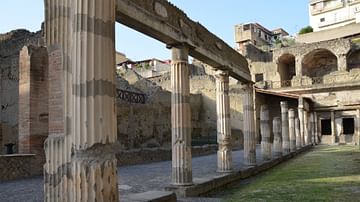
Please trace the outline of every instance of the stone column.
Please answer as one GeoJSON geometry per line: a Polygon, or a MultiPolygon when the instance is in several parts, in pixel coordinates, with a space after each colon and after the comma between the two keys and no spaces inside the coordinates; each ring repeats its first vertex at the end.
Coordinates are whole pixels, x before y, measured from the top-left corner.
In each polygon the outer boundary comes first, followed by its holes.
{"type": "Polygon", "coordinates": [[[336,129],[335,116],[335,112],[333,111],[331,111],[331,129],[332,143],[335,144],[336,142],[336,129]]]}
{"type": "Polygon", "coordinates": [[[281,121],[280,117],[275,117],[273,120],[273,132],[274,136],[273,147],[273,158],[280,158],[282,155],[282,143],[281,126],[281,121]]]}
{"type": "Polygon", "coordinates": [[[303,57],[299,56],[296,56],[295,60],[295,64],[296,76],[301,78],[302,76],[302,61],[303,57]]]}
{"type": "Polygon", "coordinates": [[[300,149],[301,147],[301,142],[300,127],[300,123],[299,118],[295,118],[295,128],[296,144],[296,149],[300,149]]]}
{"type": "Polygon", "coordinates": [[[189,51],[187,47],[180,45],[176,47],[172,47],[171,79],[172,95],[171,103],[172,107],[171,109],[172,137],[172,185],[184,186],[193,184],[192,179],[192,165],[191,142],[191,123],[190,100],[190,92],[188,60],[188,53],[189,51]]]}
{"type": "Polygon", "coordinates": [[[338,66],[338,71],[346,71],[347,69],[347,59],[346,54],[341,54],[337,56],[338,66]]]}
{"type": "Polygon", "coordinates": [[[218,70],[215,75],[216,81],[216,104],[217,116],[217,141],[219,146],[217,154],[217,164],[218,162],[217,171],[220,172],[232,172],[232,156],[231,133],[230,109],[229,90],[229,73],[226,71],[218,70]]]}
{"type": "Polygon", "coordinates": [[[281,113],[282,131],[282,143],[283,155],[290,153],[290,149],[289,132],[289,128],[288,111],[288,106],[287,102],[283,101],[280,103],[281,109],[281,113]]]}
{"type": "Polygon", "coordinates": [[[267,105],[263,105],[261,106],[260,115],[260,121],[261,141],[261,146],[262,156],[264,160],[270,160],[272,155],[272,144],[270,138],[271,138],[270,133],[271,133],[270,128],[269,114],[269,110],[267,105]]]}
{"type": "Polygon", "coordinates": [[[73,2],[74,15],[73,20],[74,31],[73,42],[73,51],[71,56],[73,60],[72,69],[72,78],[73,94],[72,98],[73,108],[71,117],[72,145],[72,176],[74,185],[73,196],[73,201],[118,201],[119,196],[117,182],[117,161],[115,155],[114,144],[117,140],[117,120],[115,96],[116,87],[115,82],[115,14],[116,0],[78,0],[73,2]]]}
{"type": "Polygon", "coordinates": [[[314,121],[315,137],[315,144],[318,145],[320,141],[319,138],[319,132],[318,119],[317,112],[314,112],[314,121]]]}
{"type": "Polygon", "coordinates": [[[356,130],[357,128],[356,132],[357,136],[357,142],[356,142],[358,145],[360,149],[360,109],[357,109],[356,112],[356,127],[357,125],[356,130]]]}
{"type": "Polygon", "coordinates": [[[315,131],[314,124],[315,126],[314,121],[314,116],[313,112],[310,112],[309,115],[310,119],[309,117],[310,121],[310,131],[309,129],[310,135],[310,141],[312,145],[315,145],[315,131]]]}
{"type": "Polygon", "coordinates": [[[291,152],[295,152],[296,150],[296,144],[295,127],[295,113],[294,109],[289,109],[288,113],[289,121],[289,134],[290,150],[291,152]]]}
{"type": "Polygon", "coordinates": [[[244,92],[243,95],[243,123],[244,145],[244,164],[248,166],[255,166],[256,164],[256,143],[254,117],[253,93],[253,85],[248,83],[243,85],[244,92]]]}
{"type": "Polygon", "coordinates": [[[298,111],[299,127],[300,127],[299,131],[300,129],[299,133],[300,131],[300,144],[302,148],[305,144],[304,137],[304,110],[302,106],[299,106],[298,111]]]}
{"type": "Polygon", "coordinates": [[[308,112],[306,111],[304,111],[304,133],[305,145],[309,145],[310,143],[309,128],[309,121],[308,112]]]}

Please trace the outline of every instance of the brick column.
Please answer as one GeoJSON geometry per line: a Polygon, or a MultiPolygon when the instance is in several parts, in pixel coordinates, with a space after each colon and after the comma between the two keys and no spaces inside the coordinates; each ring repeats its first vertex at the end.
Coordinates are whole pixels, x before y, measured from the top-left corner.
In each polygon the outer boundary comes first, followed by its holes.
{"type": "Polygon", "coordinates": [[[244,145],[244,164],[248,166],[255,166],[256,164],[256,143],[254,117],[253,93],[253,88],[252,84],[244,84],[243,87],[244,91],[243,96],[243,123],[244,145]]]}
{"type": "Polygon", "coordinates": [[[300,127],[300,123],[299,118],[296,117],[295,120],[295,128],[296,144],[296,149],[300,149],[301,147],[301,142],[300,127]]]}
{"type": "Polygon", "coordinates": [[[281,113],[282,131],[282,143],[283,155],[290,153],[290,147],[289,132],[289,128],[288,111],[288,106],[287,102],[282,101],[280,104],[281,108],[281,113]]]}
{"type": "Polygon", "coordinates": [[[273,120],[273,132],[274,136],[273,147],[274,151],[273,152],[273,157],[276,158],[280,158],[282,155],[282,143],[281,126],[281,121],[280,117],[275,117],[273,120]]]}
{"type": "Polygon", "coordinates": [[[41,164],[45,163],[45,156],[43,148],[44,142],[48,135],[48,59],[48,54],[46,48],[42,47],[26,46],[20,51],[19,64],[19,121],[19,141],[18,145],[19,153],[36,154],[37,163],[41,164]]]}
{"type": "Polygon", "coordinates": [[[171,78],[172,94],[172,101],[171,99],[172,107],[171,113],[172,121],[171,119],[172,127],[172,185],[184,186],[192,184],[192,165],[191,142],[191,122],[189,77],[188,56],[188,48],[184,46],[180,46],[178,47],[173,47],[172,50],[171,78]]]}
{"type": "Polygon", "coordinates": [[[232,172],[232,157],[231,134],[231,130],[230,111],[229,88],[229,73],[226,71],[217,70],[215,75],[216,81],[216,93],[217,125],[217,140],[219,147],[217,154],[217,165],[218,163],[217,170],[219,172],[232,172]]]}
{"type": "Polygon", "coordinates": [[[264,160],[270,160],[272,155],[272,149],[271,151],[272,145],[270,138],[270,127],[269,114],[269,110],[267,105],[263,105],[261,106],[260,115],[260,122],[261,140],[261,146],[262,156],[264,160]]]}
{"type": "Polygon", "coordinates": [[[336,129],[335,116],[335,112],[333,111],[331,111],[331,129],[332,143],[335,144],[336,142],[336,129]]]}
{"type": "Polygon", "coordinates": [[[295,113],[294,109],[289,109],[288,113],[289,121],[289,137],[290,147],[290,151],[292,152],[296,151],[296,144],[295,127],[295,113]]]}

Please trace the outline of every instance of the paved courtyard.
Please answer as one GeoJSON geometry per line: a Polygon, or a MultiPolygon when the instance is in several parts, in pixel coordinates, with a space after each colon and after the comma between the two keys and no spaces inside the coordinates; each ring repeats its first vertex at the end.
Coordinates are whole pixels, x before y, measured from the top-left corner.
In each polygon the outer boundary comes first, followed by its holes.
{"type": "MultiPolygon", "coordinates": [[[[125,196],[129,194],[138,193],[155,190],[164,190],[164,188],[170,184],[171,168],[171,161],[164,161],[153,163],[140,165],[124,166],[118,168],[118,174],[120,185],[119,184],[120,195],[125,196]]],[[[43,201],[43,178],[41,176],[24,179],[5,182],[0,182],[0,201],[9,201],[13,202],[22,201],[43,201]]],[[[193,178],[195,183],[205,178],[206,179],[221,175],[222,174],[216,173],[217,159],[216,154],[215,154],[193,158],[193,178]]],[[[233,160],[235,169],[239,169],[243,167],[243,150],[233,151],[233,160]]],[[[258,145],[257,150],[257,159],[259,163],[261,160],[260,148],[258,145]]]]}

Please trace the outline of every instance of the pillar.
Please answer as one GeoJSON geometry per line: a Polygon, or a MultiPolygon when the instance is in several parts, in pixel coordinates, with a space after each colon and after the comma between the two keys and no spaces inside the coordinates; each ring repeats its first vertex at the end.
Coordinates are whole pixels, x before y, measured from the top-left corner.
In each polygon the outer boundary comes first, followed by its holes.
{"type": "Polygon", "coordinates": [[[302,148],[305,144],[304,137],[304,110],[302,106],[299,106],[298,111],[299,126],[300,138],[300,143],[299,143],[301,146],[302,148]]]}
{"type": "Polygon", "coordinates": [[[275,117],[273,120],[273,132],[274,136],[273,147],[273,157],[276,158],[280,158],[282,155],[282,143],[281,126],[281,121],[280,117],[275,117]]]}
{"type": "Polygon", "coordinates": [[[306,111],[304,111],[304,133],[305,145],[311,144],[310,143],[309,127],[310,123],[309,125],[309,119],[308,112],[306,111]]]}
{"type": "Polygon", "coordinates": [[[85,201],[89,200],[98,201],[118,201],[117,170],[117,162],[113,148],[114,144],[117,140],[117,127],[115,95],[116,88],[115,81],[115,12],[116,3],[115,0],[78,0],[73,2],[74,14],[73,23],[73,51],[71,56],[73,60],[72,69],[72,78],[73,94],[72,98],[73,108],[71,116],[72,146],[72,171],[74,183],[74,201],[85,201]]]}
{"type": "Polygon", "coordinates": [[[357,109],[356,112],[356,127],[357,125],[356,130],[357,128],[356,132],[357,136],[357,142],[356,142],[358,145],[360,149],[360,109],[357,109]]]}
{"type": "Polygon", "coordinates": [[[338,66],[338,71],[346,71],[347,69],[347,59],[346,54],[340,54],[337,56],[338,66]]]}
{"type": "Polygon", "coordinates": [[[300,127],[300,122],[298,117],[296,117],[295,120],[295,128],[296,144],[296,149],[300,149],[301,147],[301,142],[300,127]]]}
{"type": "Polygon", "coordinates": [[[300,56],[296,56],[295,60],[295,64],[296,76],[298,77],[302,77],[302,59],[304,59],[300,56]]]}
{"type": "Polygon", "coordinates": [[[244,164],[248,166],[255,166],[256,164],[256,143],[254,117],[253,93],[253,85],[249,83],[243,85],[244,92],[243,95],[243,122],[244,144],[244,164]]]}
{"type": "Polygon", "coordinates": [[[288,111],[288,106],[287,102],[283,101],[280,103],[281,109],[281,113],[282,137],[282,143],[283,155],[290,153],[290,145],[289,132],[289,128],[288,111]]]}
{"type": "Polygon", "coordinates": [[[172,144],[172,185],[183,186],[192,185],[192,166],[191,143],[191,123],[190,100],[189,74],[188,59],[188,53],[189,51],[187,47],[179,45],[178,47],[172,47],[171,80],[172,95],[171,104],[172,144]]]}
{"type": "Polygon", "coordinates": [[[310,121],[310,131],[309,129],[310,135],[310,143],[313,145],[315,145],[315,129],[314,125],[315,127],[314,118],[314,114],[315,113],[311,112],[309,114],[310,119],[309,117],[310,121]]]}
{"type": "Polygon", "coordinates": [[[335,144],[336,142],[336,129],[335,116],[335,112],[333,111],[329,112],[331,113],[331,134],[332,138],[330,139],[332,139],[332,143],[335,144]]]}
{"type": "Polygon", "coordinates": [[[217,171],[220,172],[232,172],[232,156],[231,133],[230,109],[229,92],[229,75],[228,71],[224,71],[218,70],[215,75],[216,81],[216,104],[217,116],[217,140],[219,148],[217,154],[217,164],[218,162],[217,171]]]}
{"type": "Polygon", "coordinates": [[[295,152],[296,150],[296,144],[295,127],[295,113],[294,109],[289,109],[288,113],[289,121],[289,134],[290,150],[291,152],[295,152]]]}
{"type": "Polygon", "coordinates": [[[314,112],[314,122],[315,138],[315,143],[317,146],[320,142],[319,136],[319,132],[318,119],[317,112],[314,112]]]}
{"type": "Polygon", "coordinates": [[[272,146],[270,134],[270,127],[269,114],[269,110],[267,105],[262,105],[260,111],[260,123],[261,143],[261,151],[263,159],[264,160],[270,160],[272,156],[272,146]]]}

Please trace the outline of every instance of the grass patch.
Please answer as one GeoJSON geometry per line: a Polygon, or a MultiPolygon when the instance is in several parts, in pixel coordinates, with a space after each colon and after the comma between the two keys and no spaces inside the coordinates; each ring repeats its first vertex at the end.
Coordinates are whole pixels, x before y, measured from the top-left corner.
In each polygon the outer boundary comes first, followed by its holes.
{"type": "Polygon", "coordinates": [[[241,183],[230,188],[221,194],[222,198],[226,201],[320,201],[360,201],[360,152],[358,148],[354,146],[348,146],[321,146],[317,147],[312,151],[289,161],[251,180],[251,183],[245,185],[241,183]]]}

